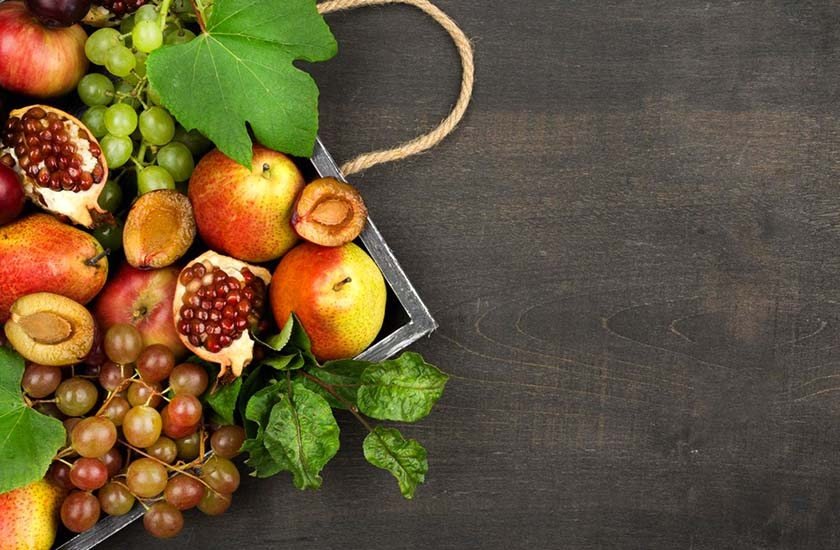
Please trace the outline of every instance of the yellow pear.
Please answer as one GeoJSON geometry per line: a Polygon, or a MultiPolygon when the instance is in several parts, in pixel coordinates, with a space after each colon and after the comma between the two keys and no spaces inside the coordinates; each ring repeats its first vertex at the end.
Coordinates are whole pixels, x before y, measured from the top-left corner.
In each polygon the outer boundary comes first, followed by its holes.
{"type": "Polygon", "coordinates": [[[45,480],[41,480],[0,495],[0,550],[49,550],[54,542],[57,530],[60,505],[65,494],[64,490],[45,480]]]}

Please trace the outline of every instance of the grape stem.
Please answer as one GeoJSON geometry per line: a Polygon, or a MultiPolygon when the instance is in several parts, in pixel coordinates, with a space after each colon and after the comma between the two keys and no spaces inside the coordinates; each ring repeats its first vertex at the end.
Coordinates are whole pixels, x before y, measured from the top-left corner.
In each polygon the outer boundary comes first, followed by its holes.
{"type": "Polygon", "coordinates": [[[207,488],[217,494],[220,494],[212,488],[209,484],[199,477],[181,468],[178,468],[163,461],[133,446],[126,441],[119,439],[118,442],[133,451],[162,465],[167,469],[194,479],[199,482],[207,488]]]}
{"type": "Polygon", "coordinates": [[[167,19],[168,14],[171,4],[172,0],[163,0],[160,7],[159,24],[161,32],[165,30],[167,19]]]}
{"type": "Polygon", "coordinates": [[[302,370],[301,375],[317,384],[326,391],[349,410],[356,418],[369,432],[373,432],[374,430],[370,424],[361,414],[357,406],[351,403],[339,395],[333,386],[302,370]]]}

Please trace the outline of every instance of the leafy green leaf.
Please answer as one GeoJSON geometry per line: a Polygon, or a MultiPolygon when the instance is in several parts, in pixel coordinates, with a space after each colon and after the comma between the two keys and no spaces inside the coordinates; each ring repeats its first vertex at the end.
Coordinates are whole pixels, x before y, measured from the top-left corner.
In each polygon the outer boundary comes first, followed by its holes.
{"type": "Polygon", "coordinates": [[[273,458],[280,464],[289,466],[295,486],[300,489],[319,488],[322,482],[320,471],[339,449],[339,429],[329,405],[326,400],[297,382],[292,382],[292,393],[284,395],[271,411],[269,422],[265,430],[264,444],[273,458]]]}
{"type": "Polygon", "coordinates": [[[266,365],[278,371],[289,370],[296,370],[302,368],[304,365],[304,361],[299,352],[294,354],[271,356],[263,360],[262,364],[266,365]]]}
{"type": "Polygon", "coordinates": [[[250,424],[246,424],[246,431],[252,428],[251,438],[247,439],[241,449],[249,454],[246,463],[253,469],[252,475],[261,478],[269,477],[290,468],[286,462],[274,458],[265,447],[264,440],[265,428],[269,422],[271,410],[286,393],[285,389],[287,385],[285,382],[276,382],[259,390],[248,400],[246,410],[243,416],[250,424]]]}
{"type": "Polygon", "coordinates": [[[358,390],[357,401],[359,409],[370,417],[383,420],[414,422],[428,415],[436,402],[442,395],[448,376],[432,365],[425,362],[418,353],[406,352],[396,359],[374,364],[366,368],[361,377],[361,385],[358,390]]]}
{"type": "Polygon", "coordinates": [[[246,167],[251,166],[252,146],[247,125],[252,129],[257,141],[270,148],[300,156],[311,156],[318,127],[317,87],[310,75],[292,65],[295,60],[324,61],[336,55],[337,44],[327,25],[317,11],[314,0],[215,0],[211,14],[206,22],[206,32],[186,44],[164,47],[151,53],[147,62],[147,74],[151,85],[161,96],[163,103],[187,130],[197,129],[211,140],[225,154],[246,167]]]}
{"type": "Polygon", "coordinates": [[[400,432],[396,429],[377,426],[365,439],[363,443],[363,452],[367,461],[377,467],[389,471],[397,479],[401,493],[406,499],[412,499],[417,486],[425,481],[425,476],[428,471],[427,453],[420,443],[413,439],[404,439],[400,432]]]}
{"type": "Polygon", "coordinates": [[[43,478],[55,454],[65,443],[66,435],[64,427],[60,421],[37,412],[24,403],[20,385],[24,369],[24,362],[18,354],[8,348],[0,347],[0,493],[6,492],[43,478]]]}
{"type": "Polygon", "coordinates": [[[295,318],[291,315],[289,319],[285,324],[279,333],[270,337],[264,341],[257,339],[260,342],[274,351],[282,351],[283,349],[288,343],[292,333],[293,328],[295,324],[295,318]]]}
{"type": "Polygon", "coordinates": [[[311,367],[319,366],[318,362],[311,350],[311,341],[302,324],[296,315],[293,312],[291,316],[294,322],[288,344],[287,345],[287,350],[295,350],[300,352],[305,361],[306,366],[311,367]]]}
{"type": "Polygon", "coordinates": [[[237,377],[234,381],[230,383],[217,388],[205,397],[204,401],[216,415],[221,424],[231,424],[235,423],[234,414],[236,407],[237,399],[241,390],[243,382],[241,377],[237,377]]]}
{"type": "MultiPolygon", "coordinates": [[[[367,361],[349,360],[339,360],[326,362],[323,367],[306,369],[309,374],[330,385],[335,392],[345,401],[355,406],[357,400],[357,391],[359,387],[362,373],[371,363],[367,361]]],[[[301,382],[308,388],[325,398],[332,407],[346,409],[345,404],[331,394],[316,382],[302,377],[301,382]]]]}

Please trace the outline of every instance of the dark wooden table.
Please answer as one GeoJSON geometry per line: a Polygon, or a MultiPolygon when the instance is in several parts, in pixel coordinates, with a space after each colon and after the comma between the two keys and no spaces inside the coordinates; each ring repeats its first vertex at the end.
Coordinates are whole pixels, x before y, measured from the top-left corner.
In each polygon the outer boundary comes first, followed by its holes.
{"type": "MultiPolygon", "coordinates": [[[[328,467],[321,492],[299,493],[283,475],[268,481],[247,480],[223,520],[190,513],[184,534],[169,544],[151,541],[136,524],[104,546],[116,548],[451,549],[576,548],[836,548],[840,542],[840,113],[840,5],[820,0],[704,1],[438,0],[439,5],[460,22],[477,46],[477,88],[473,107],[459,132],[434,151],[416,159],[375,169],[355,179],[364,192],[373,216],[442,326],[437,333],[414,348],[453,375],[447,392],[431,418],[403,430],[429,447],[431,474],[413,502],[403,501],[389,475],[365,464],[360,451],[362,430],[342,416],[342,451],[328,467]]],[[[413,9],[391,6],[328,17],[343,49],[337,59],[315,70],[322,89],[322,135],[338,159],[411,137],[442,119],[458,90],[458,62],[445,33],[413,9]]]]}

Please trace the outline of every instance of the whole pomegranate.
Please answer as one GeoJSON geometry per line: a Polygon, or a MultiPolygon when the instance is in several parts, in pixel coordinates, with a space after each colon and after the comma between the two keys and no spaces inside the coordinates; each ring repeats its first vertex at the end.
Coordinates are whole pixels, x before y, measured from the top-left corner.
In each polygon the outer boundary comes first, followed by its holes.
{"type": "Polygon", "coordinates": [[[5,225],[19,216],[24,206],[25,197],[23,187],[19,178],[15,171],[0,162],[0,225],[5,225]]]}
{"type": "Polygon", "coordinates": [[[45,98],[62,95],[73,90],[87,70],[88,62],[84,52],[84,46],[87,36],[84,30],[78,25],[56,28],[50,28],[42,24],[26,7],[22,1],[8,0],[0,4],[0,80],[0,86],[10,91],[26,95],[45,98]]]}

